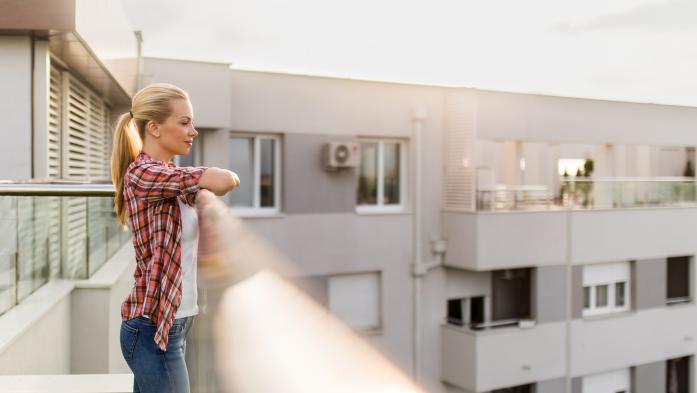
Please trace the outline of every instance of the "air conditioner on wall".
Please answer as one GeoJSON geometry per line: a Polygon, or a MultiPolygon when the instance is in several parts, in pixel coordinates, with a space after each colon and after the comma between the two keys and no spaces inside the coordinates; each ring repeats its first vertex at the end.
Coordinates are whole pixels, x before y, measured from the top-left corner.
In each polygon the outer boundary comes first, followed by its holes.
{"type": "Polygon", "coordinates": [[[338,170],[342,168],[349,168],[358,166],[360,162],[360,143],[335,142],[325,144],[324,149],[324,165],[327,170],[338,170]]]}

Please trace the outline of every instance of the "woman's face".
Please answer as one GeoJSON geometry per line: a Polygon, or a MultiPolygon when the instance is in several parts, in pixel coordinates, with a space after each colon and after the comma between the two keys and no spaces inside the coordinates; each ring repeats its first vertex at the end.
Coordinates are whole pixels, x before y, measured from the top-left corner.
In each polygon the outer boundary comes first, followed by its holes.
{"type": "Polygon", "coordinates": [[[193,112],[191,102],[187,99],[176,99],[171,101],[172,113],[163,123],[157,125],[157,132],[159,132],[159,137],[156,142],[166,151],[174,155],[184,155],[188,154],[193,144],[193,139],[198,135],[198,131],[193,127],[193,112]]]}

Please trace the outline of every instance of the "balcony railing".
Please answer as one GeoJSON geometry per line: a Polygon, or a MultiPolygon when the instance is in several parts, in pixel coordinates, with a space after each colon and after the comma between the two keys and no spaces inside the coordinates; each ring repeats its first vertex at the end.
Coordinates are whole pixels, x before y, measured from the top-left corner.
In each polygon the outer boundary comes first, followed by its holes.
{"type": "Polygon", "coordinates": [[[467,324],[460,320],[447,318],[445,322],[449,325],[453,326],[457,326],[475,331],[487,330],[505,327],[510,327],[517,326],[523,328],[533,327],[536,323],[534,319],[526,318],[517,318],[505,319],[476,323],[469,323],[467,324]]]}
{"type": "Polygon", "coordinates": [[[554,193],[547,186],[499,186],[477,189],[477,207],[478,211],[546,210],[570,208],[575,209],[607,209],[624,208],[697,206],[697,183],[694,178],[676,177],[655,177],[651,178],[560,178],[558,192],[554,193]]]}
{"type": "Polygon", "coordinates": [[[531,210],[550,209],[553,205],[553,196],[546,186],[536,186],[532,185],[520,186],[511,186],[499,185],[488,188],[479,188],[477,191],[477,210],[491,211],[500,210],[531,210]]]}
{"type": "Polygon", "coordinates": [[[109,183],[43,179],[22,181],[0,181],[0,281],[0,315],[53,278],[80,279],[88,278],[106,262],[130,237],[130,232],[118,226],[113,207],[114,186],[109,183]]]}

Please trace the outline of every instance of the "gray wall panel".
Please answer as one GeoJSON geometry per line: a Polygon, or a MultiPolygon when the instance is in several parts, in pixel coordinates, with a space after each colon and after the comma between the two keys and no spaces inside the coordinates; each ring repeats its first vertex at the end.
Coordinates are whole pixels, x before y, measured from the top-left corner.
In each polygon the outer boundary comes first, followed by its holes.
{"type": "Polygon", "coordinates": [[[32,70],[32,59],[31,38],[27,36],[0,36],[0,90],[0,116],[3,120],[0,130],[3,142],[0,146],[0,156],[4,165],[0,165],[0,179],[30,179],[32,175],[32,99],[31,92],[32,70]]]}
{"type": "Polygon", "coordinates": [[[583,265],[574,265],[572,268],[572,319],[582,318],[583,306],[583,265]]]}
{"type": "Polygon", "coordinates": [[[632,381],[633,385],[634,393],[658,393],[665,392],[666,384],[666,361],[659,361],[651,363],[639,365],[635,367],[632,381]]]}
{"type": "Polygon", "coordinates": [[[536,388],[535,393],[564,393],[565,387],[565,378],[558,378],[556,379],[541,381],[536,384],[536,388]]]}
{"type": "Polygon", "coordinates": [[[323,145],[328,142],[356,142],[357,138],[335,135],[298,134],[286,134],[284,138],[283,165],[283,209],[285,213],[293,214],[314,213],[330,213],[351,212],[355,211],[356,189],[355,172],[353,168],[335,172],[329,172],[323,169],[323,145]]]}
{"type": "Polygon", "coordinates": [[[666,304],[666,287],[667,283],[666,279],[667,269],[665,257],[660,259],[638,260],[634,263],[633,285],[634,303],[634,308],[638,310],[657,307],[664,307],[666,304]]]}
{"type": "Polygon", "coordinates": [[[534,278],[535,282],[534,289],[534,299],[533,304],[535,316],[538,323],[561,321],[565,319],[566,301],[566,269],[565,265],[558,265],[556,266],[541,266],[536,268],[534,278]]]}

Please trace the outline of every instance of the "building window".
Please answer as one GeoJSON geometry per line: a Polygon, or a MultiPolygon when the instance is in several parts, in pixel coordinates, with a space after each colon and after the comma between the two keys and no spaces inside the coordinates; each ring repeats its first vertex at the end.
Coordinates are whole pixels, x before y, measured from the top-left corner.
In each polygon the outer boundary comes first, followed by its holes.
{"type": "Polygon", "coordinates": [[[469,327],[472,329],[483,329],[488,318],[486,314],[488,307],[488,297],[483,295],[462,298],[448,299],[447,304],[447,322],[452,325],[469,327]]]}
{"type": "Polygon", "coordinates": [[[683,256],[679,257],[671,257],[667,259],[667,303],[670,304],[690,302],[690,262],[691,258],[688,256],[683,256]]]}
{"type": "Polygon", "coordinates": [[[622,369],[616,370],[584,376],[582,382],[582,393],[610,392],[615,393],[629,392],[631,389],[631,373],[630,368],[624,368],[622,369]]]}
{"type": "Polygon", "coordinates": [[[356,172],[357,178],[357,212],[384,211],[400,211],[404,209],[405,179],[405,143],[397,140],[362,140],[361,145],[361,160],[356,172]]]}
{"type": "Polygon", "coordinates": [[[381,281],[379,272],[369,272],[371,273],[348,274],[335,275],[329,276],[328,285],[328,303],[330,311],[344,322],[353,328],[361,330],[373,330],[381,328],[381,281]]]}
{"type": "Polygon", "coordinates": [[[583,275],[583,316],[590,316],[594,315],[625,311],[630,308],[629,297],[631,262],[622,262],[620,263],[615,263],[591,265],[584,266],[583,275]]]}
{"type": "Polygon", "coordinates": [[[626,302],[625,298],[626,294],[626,283],[624,282],[618,282],[616,283],[615,284],[615,306],[618,307],[624,307],[624,306],[626,302]]]}
{"type": "Polygon", "coordinates": [[[690,378],[690,356],[686,356],[680,358],[670,359],[666,361],[666,393],[686,393],[690,392],[689,382],[690,378]]]}
{"type": "Polygon", "coordinates": [[[230,157],[230,169],[238,174],[241,183],[239,187],[229,193],[229,204],[239,213],[255,212],[264,213],[274,213],[280,211],[280,138],[276,136],[264,135],[242,135],[234,134],[230,139],[229,145],[230,157]]]}

